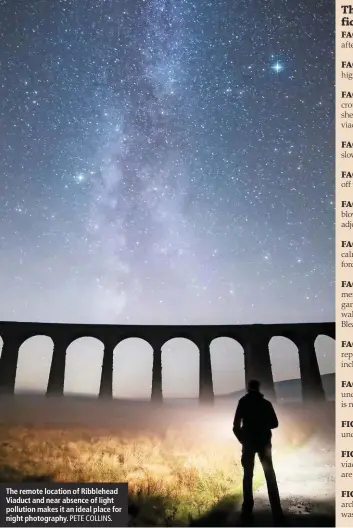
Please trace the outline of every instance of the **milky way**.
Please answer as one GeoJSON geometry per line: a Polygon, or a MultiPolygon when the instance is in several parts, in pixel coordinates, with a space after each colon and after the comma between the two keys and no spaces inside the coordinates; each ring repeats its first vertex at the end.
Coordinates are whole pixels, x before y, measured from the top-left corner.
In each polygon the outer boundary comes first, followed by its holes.
{"type": "Polygon", "coordinates": [[[333,8],[327,0],[315,3],[315,15],[305,3],[289,0],[274,7],[273,2],[160,0],[107,1],[40,0],[24,3],[13,0],[0,2],[1,46],[0,172],[1,184],[1,319],[76,322],[201,324],[320,321],[334,319],[333,194],[334,183],[333,92],[333,8]]]}

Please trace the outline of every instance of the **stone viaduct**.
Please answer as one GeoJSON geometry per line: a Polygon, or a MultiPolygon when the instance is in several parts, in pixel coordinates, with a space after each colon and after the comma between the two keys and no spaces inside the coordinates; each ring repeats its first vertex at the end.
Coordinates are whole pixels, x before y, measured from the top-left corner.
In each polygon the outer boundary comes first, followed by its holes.
{"type": "Polygon", "coordinates": [[[244,349],[244,358],[245,380],[256,378],[261,382],[263,391],[271,400],[275,398],[274,384],[269,351],[269,342],[273,336],[282,336],[291,340],[298,347],[303,402],[325,400],[314,343],[318,335],[325,335],[335,339],[335,323],[256,324],[252,325],[180,326],[109,325],[0,322],[0,334],[3,340],[3,348],[0,363],[0,392],[14,394],[19,348],[24,341],[33,336],[44,335],[52,339],[54,346],[47,391],[47,395],[63,395],[65,371],[66,351],[71,342],[82,337],[95,337],[104,344],[104,349],[99,396],[103,398],[112,398],[113,367],[113,354],[115,346],[127,338],[142,338],[153,347],[153,367],[151,401],[162,402],[162,368],[161,349],[164,343],[173,338],[186,338],[195,343],[199,350],[199,398],[201,403],[212,403],[214,398],[210,351],[210,343],[218,337],[234,338],[244,349]]]}

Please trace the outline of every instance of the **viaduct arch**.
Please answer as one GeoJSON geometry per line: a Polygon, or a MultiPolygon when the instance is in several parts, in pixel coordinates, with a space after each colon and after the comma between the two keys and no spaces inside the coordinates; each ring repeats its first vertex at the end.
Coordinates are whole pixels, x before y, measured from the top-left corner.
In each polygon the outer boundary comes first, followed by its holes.
{"type": "Polygon", "coordinates": [[[298,347],[303,402],[320,401],[325,399],[315,348],[315,341],[318,335],[325,335],[335,339],[335,322],[319,323],[268,324],[240,325],[177,326],[103,325],[15,322],[0,322],[0,334],[3,340],[3,347],[0,363],[0,393],[14,394],[19,349],[24,340],[37,335],[46,335],[52,339],[54,347],[46,395],[63,395],[65,372],[66,352],[69,345],[75,340],[82,337],[93,337],[103,342],[104,348],[99,397],[104,398],[112,398],[113,380],[113,358],[114,348],[125,339],[134,337],[144,339],[153,347],[153,359],[151,401],[159,404],[163,401],[162,384],[162,362],[161,351],[163,344],[174,338],[185,338],[195,343],[199,351],[199,403],[212,404],[214,397],[210,349],[211,342],[218,337],[228,337],[234,339],[244,348],[245,381],[255,378],[261,382],[262,390],[269,399],[275,400],[274,384],[268,344],[273,336],[287,337],[298,347]]]}

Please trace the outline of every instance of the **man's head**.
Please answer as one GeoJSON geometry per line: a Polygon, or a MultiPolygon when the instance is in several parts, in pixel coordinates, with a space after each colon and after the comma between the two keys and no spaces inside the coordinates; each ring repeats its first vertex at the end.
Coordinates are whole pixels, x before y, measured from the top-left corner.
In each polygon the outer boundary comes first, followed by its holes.
{"type": "Polygon", "coordinates": [[[247,388],[248,392],[259,392],[260,388],[260,382],[256,380],[250,380],[248,383],[247,388]]]}

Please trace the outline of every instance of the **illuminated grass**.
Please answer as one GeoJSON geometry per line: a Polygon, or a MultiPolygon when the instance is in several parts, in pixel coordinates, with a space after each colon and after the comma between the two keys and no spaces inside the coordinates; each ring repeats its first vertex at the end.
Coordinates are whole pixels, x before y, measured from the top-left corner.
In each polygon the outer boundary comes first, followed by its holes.
{"type": "MultiPolygon", "coordinates": [[[[240,446],[231,433],[227,436],[218,435],[208,427],[202,432],[195,426],[191,428],[171,427],[152,433],[147,430],[133,433],[114,430],[91,428],[80,428],[7,426],[1,425],[0,430],[0,480],[10,482],[45,478],[61,482],[128,482],[130,525],[141,526],[154,526],[189,525],[192,519],[197,519],[222,503],[228,512],[239,503],[241,497],[242,469],[240,463],[240,446]]],[[[274,452],[275,466],[281,463],[281,458],[304,443],[317,430],[311,419],[299,429],[293,427],[283,419],[281,429],[277,431],[274,452]]],[[[261,468],[257,460],[254,484],[256,488],[264,482],[261,468]]]]}
{"type": "Polygon", "coordinates": [[[140,521],[161,523],[165,525],[167,520],[189,523],[189,516],[196,517],[204,513],[226,496],[235,496],[240,493],[241,480],[240,451],[236,441],[219,444],[191,440],[171,430],[163,437],[148,435],[131,437],[127,435],[116,437],[106,431],[94,432],[84,429],[71,430],[45,429],[26,427],[0,427],[0,467],[2,481],[18,481],[30,477],[47,476],[56,481],[67,482],[128,482],[131,499],[131,510],[140,521]]]}

